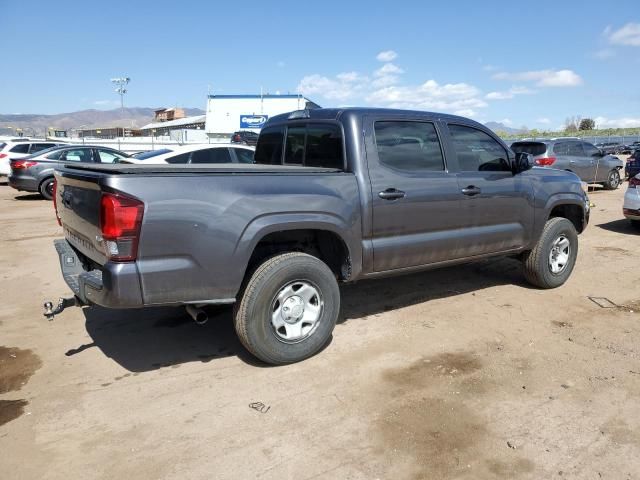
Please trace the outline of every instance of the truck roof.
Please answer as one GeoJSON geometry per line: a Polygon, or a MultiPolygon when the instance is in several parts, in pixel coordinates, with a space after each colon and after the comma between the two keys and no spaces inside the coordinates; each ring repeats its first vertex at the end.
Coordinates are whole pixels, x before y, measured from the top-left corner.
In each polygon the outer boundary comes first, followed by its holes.
{"type": "Polygon", "coordinates": [[[269,118],[266,124],[278,123],[298,119],[339,120],[343,117],[356,116],[360,117],[369,114],[384,114],[396,116],[416,117],[433,120],[437,119],[456,122],[470,123],[481,127],[486,130],[487,127],[475,121],[465,117],[444,113],[414,110],[395,109],[370,107],[346,107],[344,108],[324,108],[300,110],[277,115],[269,118]]]}

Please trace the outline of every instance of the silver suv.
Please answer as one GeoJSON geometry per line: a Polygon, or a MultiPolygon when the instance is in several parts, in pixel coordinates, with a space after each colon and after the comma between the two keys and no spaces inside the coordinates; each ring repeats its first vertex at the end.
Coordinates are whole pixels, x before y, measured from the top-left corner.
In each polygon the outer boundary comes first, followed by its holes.
{"type": "Polygon", "coordinates": [[[617,189],[621,182],[621,170],[624,166],[624,162],[616,157],[605,153],[590,143],[577,139],[568,139],[560,138],[551,140],[529,141],[520,141],[512,143],[511,148],[516,153],[524,152],[532,154],[536,166],[552,168],[570,171],[576,174],[585,182],[602,184],[605,189],[612,190],[617,189]]]}

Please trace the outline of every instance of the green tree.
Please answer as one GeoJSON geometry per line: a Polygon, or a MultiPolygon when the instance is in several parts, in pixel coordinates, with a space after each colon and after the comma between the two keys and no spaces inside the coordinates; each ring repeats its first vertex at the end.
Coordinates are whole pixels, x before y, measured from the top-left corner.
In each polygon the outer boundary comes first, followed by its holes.
{"type": "Polygon", "coordinates": [[[578,129],[581,131],[587,131],[594,130],[595,128],[595,122],[593,119],[589,118],[585,118],[580,121],[578,129]]]}

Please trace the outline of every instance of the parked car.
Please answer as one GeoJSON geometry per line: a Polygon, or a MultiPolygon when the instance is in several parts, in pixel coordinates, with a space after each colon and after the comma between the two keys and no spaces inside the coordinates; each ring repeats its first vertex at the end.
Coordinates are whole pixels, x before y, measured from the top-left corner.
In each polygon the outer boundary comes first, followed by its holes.
{"type": "Polygon", "coordinates": [[[20,191],[38,192],[46,199],[51,200],[53,193],[54,171],[62,165],[75,162],[94,163],[115,163],[119,160],[128,157],[126,153],[106,147],[86,145],[66,145],[46,149],[20,159],[12,159],[10,163],[11,171],[8,179],[9,185],[20,191]]]}
{"type": "Polygon", "coordinates": [[[244,145],[255,146],[258,140],[259,134],[252,131],[243,131],[234,132],[231,138],[231,143],[244,144],[244,145]]]}
{"type": "Polygon", "coordinates": [[[230,163],[253,163],[254,149],[256,148],[242,145],[220,144],[198,144],[196,145],[188,145],[168,148],[147,152],[131,157],[120,160],[119,163],[142,164],[207,164],[230,163]]]}
{"type": "Polygon", "coordinates": [[[538,141],[514,142],[510,148],[515,152],[527,152],[534,156],[535,165],[545,167],[570,171],[576,174],[584,181],[591,184],[596,183],[602,184],[605,189],[612,190],[618,188],[621,182],[621,170],[624,166],[623,162],[615,156],[606,154],[592,144],[581,140],[560,138],[546,141],[538,141]]]}
{"type": "Polygon", "coordinates": [[[0,176],[7,176],[11,173],[10,164],[10,160],[23,158],[49,148],[60,145],[54,142],[29,140],[15,139],[14,140],[0,143],[0,176]]]}
{"type": "Polygon", "coordinates": [[[48,301],[44,312],[50,319],[69,305],[99,305],[109,308],[139,308],[162,305],[183,305],[198,323],[208,320],[203,306],[235,303],[234,320],[239,339],[250,352],[267,363],[280,364],[302,360],[318,352],[329,340],[340,311],[340,283],[416,271],[492,257],[509,256],[523,260],[525,279],[539,288],[556,288],[569,279],[578,255],[578,235],[588,226],[590,202],[577,175],[560,170],[535,168],[528,153],[514,154],[490,129],[470,119],[443,114],[398,110],[346,108],[299,111],[270,118],[261,132],[255,154],[256,164],[194,165],[67,165],[56,173],[56,214],[66,236],[55,243],[64,277],[74,295],[54,306],[48,301]]]}
{"type": "Polygon", "coordinates": [[[631,177],[625,194],[623,206],[623,214],[632,224],[634,226],[640,230],[640,174],[638,174],[633,177],[631,177]]]}
{"type": "Polygon", "coordinates": [[[632,154],[627,158],[626,163],[625,170],[626,176],[630,179],[640,173],[640,148],[635,150],[634,150],[632,154]]]}

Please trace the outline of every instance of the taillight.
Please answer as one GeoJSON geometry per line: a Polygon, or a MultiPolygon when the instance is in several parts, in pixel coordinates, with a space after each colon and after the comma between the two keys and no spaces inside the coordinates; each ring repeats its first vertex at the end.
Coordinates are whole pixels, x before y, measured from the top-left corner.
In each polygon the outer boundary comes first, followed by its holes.
{"type": "Polygon", "coordinates": [[[21,169],[25,169],[36,165],[39,163],[33,161],[19,160],[15,160],[11,162],[11,168],[15,170],[21,169]]]}
{"type": "Polygon", "coordinates": [[[541,166],[549,166],[553,164],[556,160],[556,157],[544,157],[542,158],[538,158],[534,160],[534,164],[541,166]]]}
{"type": "Polygon", "coordinates": [[[0,159],[4,158],[8,156],[6,153],[0,153],[0,159]]]}
{"type": "Polygon", "coordinates": [[[137,256],[137,250],[143,215],[145,205],[139,200],[119,194],[103,193],[101,200],[100,221],[101,231],[105,247],[105,252],[108,258],[114,261],[134,261],[137,256]]]}
{"type": "Polygon", "coordinates": [[[53,201],[54,209],[57,221],[60,227],[61,226],[62,226],[61,220],[58,213],[57,206],[57,179],[54,178],[52,193],[53,197],[53,201]]]}
{"type": "Polygon", "coordinates": [[[630,187],[628,188],[636,188],[640,187],[640,179],[636,178],[637,177],[634,177],[630,178],[628,186],[630,187]]]}

